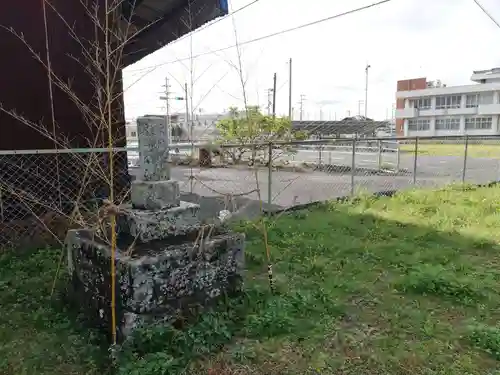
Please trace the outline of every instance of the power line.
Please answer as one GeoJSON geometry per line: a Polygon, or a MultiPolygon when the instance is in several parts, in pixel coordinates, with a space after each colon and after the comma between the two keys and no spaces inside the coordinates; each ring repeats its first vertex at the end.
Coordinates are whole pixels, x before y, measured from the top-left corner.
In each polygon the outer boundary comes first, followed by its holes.
{"type": "MultiPolygon", "coordinates": [[[[196,33],[200,31],[204,30],[231,16],[233,16],[239,12],[251,6],[260,1],[261,0],[254,0],[247,4],[224,16],[217,19],[213,23],[208,23],[180,37],[171,43],[171,46],[189,37],[191,37],[196,33]]],[[[131,70],[129,72],[137,72],[150,69],[155,69],[155,66],[148,67],[131,70]]],[[[175,60],[175,62],[189,60],[192,58],[186,58],[182,59],[175,60]]]]}
{"type": "Polygon", "coordinates": [[[206,24],[194,30],[189,33],[182,36],[173,42],[176,43],[186,38],[189,37],[200,31],[204,30],[216,24],[221,21],[226,19],[230,16],[232,16],[241,11],[251,6],[260,1],[261,0],[255,0],[237,9],[229,14],[223,16],[215,20],[214,22],[206,24]]]}
{"type": "Polygon", "coordinates": [[[391,0],[383,0],[361,7],[357,8],[331,16],[294,27],[269,34],[233,45],[224,47],[216,50],[204,52],[193,56],[175,60],[165,62],[151,66],[135,70],[131,70],[131,72],[137,71],[141,71],[149,69],[155,69],[162,66],[197,58],[207,55],[225,51],[232,48],[257,42],[287,33],[318,24],[338,18],[356,13],[365,10],[390,2],[391,0]]]}
{"type": "Polygon", "coordinates": [[[500,28],[500,22],[497,21],[482,5],[478,0],[473,0],[478,7],[487,15],[490,20],[494,22],[496,26],[500,28]]]}

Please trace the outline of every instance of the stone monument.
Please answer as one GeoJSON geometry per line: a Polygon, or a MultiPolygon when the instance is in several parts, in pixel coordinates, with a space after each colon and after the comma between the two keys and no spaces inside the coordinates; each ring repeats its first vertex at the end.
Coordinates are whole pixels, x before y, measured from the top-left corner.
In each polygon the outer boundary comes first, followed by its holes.
{"type": "MultiPolygon", "coordinates": [[[[116,280],[116,296],[117,330],[119,339],[126,337],[140,324],[161,321],[167,324],[188,313],[208,305],[222,294],[231,295],[241,290],[243,275],[244,236],[219,226],[209,228],[201,224],[198,216],[200,208],[198,204],[181,201],[179,183],[170,179],[169,146],[165,122],[155,118],[138,120],[138,136],[142,177],[131,183],[131,204],[119,206],[115,213],[117,221],[116,280]]],[[[106,230],[90,229],[77,229],[68,231],[66,240],[68,268],[72,281],[69,297],[85,309],[85,313],[97,325],[110,331],[111,323],[111,250],[106,230]]]]}

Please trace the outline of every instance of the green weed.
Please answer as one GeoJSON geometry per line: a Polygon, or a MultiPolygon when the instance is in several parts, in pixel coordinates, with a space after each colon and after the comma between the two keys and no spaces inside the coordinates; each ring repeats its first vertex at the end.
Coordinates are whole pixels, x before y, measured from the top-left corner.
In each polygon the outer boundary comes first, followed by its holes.
{"type": "Polygon", "coordinates": [[[490,354],[498,360],[500,360],[500,328],[497,326],[490,326],[483,324],[475,324],[468,327],[468,338],[472,343],[476,347],[485,351],[490,354]]]}
{"type": "Polygon", "coordinates": [[[442,265],[426,265],[418,267],[405,276],[398,286],[403,292],[412,292],[424,295],[432,295],[444,298],[450,298],[460,303],[467,305],[471,305],[483,302],[488,296],[485,286],[473,278],[463,275],[459,275],[442,265]]]}
{"type": "MultiPolygon", "coordinates": [[[[380,198],[365,195],[343,202],[332,202],[289,214],[266,218],[276,289],[275,294],[270,294],[266,272],[267,262],[261,227],[251,222],[237,223],[236,228],[247,234],[245,293],[204,313],[181,329],[168,326],[152,326],[141,329],[120,349],[118,356],[118,374],[224,375],[383,374],[493,374],[497,367],[498,345],[498,330],[489,326],[499,319],[500,245],[500,216],[495,208],[500,197],[500,187],[467,189],[451,187],[436,191],[410,191],[380,198]],[[480,322],[472,326],[467,323],[472,317],[480,322]]],[[[59,255],[59,250],[44,249],[32,253],[0,255],[0,374],[109,374],[106,349],[98,334],[85,329],[58,298],[48,298],[59,255]]],[[[61,279],[61,289],[68,280],[61,279]]]]}

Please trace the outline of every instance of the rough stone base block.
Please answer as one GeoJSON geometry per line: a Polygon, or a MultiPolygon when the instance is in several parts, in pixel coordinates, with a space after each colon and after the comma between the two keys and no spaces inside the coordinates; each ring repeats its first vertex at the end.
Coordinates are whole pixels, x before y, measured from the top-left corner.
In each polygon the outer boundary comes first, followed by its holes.
{"type": "Polygon", "coordinates": [[[179,206],[160,210],[145,210],[135,209],[128,205],[121,206],[122,211],[127,213],[119,215],[117,219],[120,233],[129,235],[134,238],[140,243],[164,239],[171,236],[181,236],[194,231],[200,227],[200,223],[199,214],[200,206],[197,204],[181,201],[179,206]]]}
{"type": "MultiPolygon", "coordinates": [[[[230,295],[241,290],[243,277],[244,261],[244,235],[235,233],[220,233],[196,247],[192,241],[170,245],[167,241],[137,246],[131,256],[126,256],[118,249],[116,259],[116,281],[118,329],[120,339],[127,336],[139,325],[146,322],[159,321],[171,322],[192,311],[210,304],[223,294],[230,295]]],[[[93,239],[93,232],[86,230],[69,230],[67,238],[68,269],[72,277],[72,291],[70,295],[78,306],[83,307],[88,318],[97,325],[110,331],[111,323],[111,279],[110,275],[111,253],[109,246],[93,239]]]]}
{"type": "Polygon", "coordinates": [[[133,207],[137,209],[153,210],[157,210],[179,206],[180,202],[180,190],[178,181],[173,180],[157,181],[139,181],[137,180],[132,182],[131,187],[131,198],[133,207]]]}

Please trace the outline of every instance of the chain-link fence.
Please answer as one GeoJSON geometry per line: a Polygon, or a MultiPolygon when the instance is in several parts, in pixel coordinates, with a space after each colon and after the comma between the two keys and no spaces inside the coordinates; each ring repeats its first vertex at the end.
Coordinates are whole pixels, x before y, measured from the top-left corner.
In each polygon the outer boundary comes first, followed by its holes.
{"type": "MultiPolygon", "coordinates": [[[[451,183],[482,184],[500,179],[500,136],[456,136],[450,137],[335,139],[252,145],[176,145],[172,155],[171,176],[180,182],[182,199],[201,204],[201,218],[212,218],[223,208],[247,217],[254,217],[264,211],[281,210],[303,204],[363,193],[377,193],[419,187],[440,187],[451,183]],[[211,166],[202,168],[191,162],[193,149],[200,150],[204,148],[217,151],[211,166]]],[[[89,225],[103,199],[109,198],[111,182],[109,167],[110,157],[107,149],[83,149],[79,150],[59,150],[0,152],[0,247],[11,246],[40,245],[56,238],[62,240],[69,225],[89,225]]],[[[114,149],[113,156],[115,165],[113,179],[115,203],[127,203],[130,180],[142,176],[138,161],[138,148],[114,149]]]]}
{"type": "Polygon", "coordinates": [[[127,200],[130,179],[127,170],[127,154],[125,150],[116,149],[111,154],[105,149],[62,149],[50,150],[0,151],[0,248],[14,246],[37,246],[62,240],[69,226],[88,225],[90,221],[95,220],[95,213],[102,201],[111,195],[110,187],[114,185],[113,194],[116,201],[123,201],[127,200]],[[111,176],[109,163],[112,157],[115,173],[111,176]]]}

